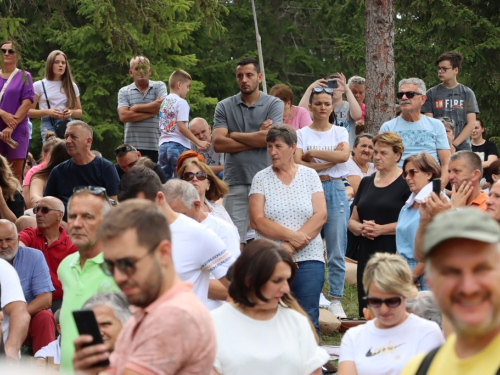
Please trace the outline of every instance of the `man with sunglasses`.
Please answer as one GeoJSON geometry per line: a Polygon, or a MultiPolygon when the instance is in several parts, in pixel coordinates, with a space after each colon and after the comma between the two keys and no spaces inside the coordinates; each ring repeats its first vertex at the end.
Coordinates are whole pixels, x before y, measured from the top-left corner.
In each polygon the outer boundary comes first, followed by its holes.
{"type": "MultiPolygon", "coordinates": [[[[120,179],[121,179],[123,175],[135,165],[140,157],[142,156],[140,151],[139,151],[131,145],[126,143],[119,146],[114,151],[117,163],[115,166],[120,179]]],[[[167,179],[163,170],[157,163],[153,162],[153,169],[160,179],[162,184],[167,182],[167,179]]]]}
{"type": "Polygon", "coordinates": [[[432,156],[441,166],[441,178],[443,188],[448,182],[448,166],[450,155],[451,155],[445,128],[440,121],[421,114],[421,109],[426,99],[426,89],[425,84],[420,78],[402,79],[399,83],[399,91],[397,94],[401,111],[401,115],[383,124],[379,133],[391,131],[397,133],[403,139],[404,149],[403,155],[397,165],[402,168],[404,161],[408,156],[420,153],[425,152],[432,156]]]}
{"type": "MultiPolygon", "coordinates": [[[[134,199],[120,205],[106,216],[99,230],[98,237],[102,245],[105,259],[102,268],[107,274],[112,275],[134,309],[134,317],[128,320],[121,331],[110,359],[110,366],[106,368],[90,368],[94,364],[110,356],[104,345],[83,346],[92,342],[92,337],[88,335],[78,337],[74,342],[76,350],[73,362],[78,373],[93,374],[206,374],[210,373],[216,353],[216,343],[214,326],[208,311],[196,297],[192,290],[192,283],[181,280],[174,267],[176,263],[168,222],[161,209],[151,202],[134,199]]],[[[185,252],[191,251],[188,246],[181,250],[185,252]]]]}
{"type": "Polygon", "coordinates": [[[36,217],[37,228],[29,227],[19,232],[20,245],[29,247],[40,250],[43,254],[49,268],[51,280],[55,290],[52,295],[52,304],[51,309],[54,312],[61,308],[63,296],[62,286],[57,276],[57,270],[60,264],[65,257],[77,251],[77,247],[72,243],[64,228],[61,224],[62,218],[64,214],[64,204],[58,199],[54,197],[43,197],[32,210],[36,217]]]}
{"type": "Polygon", "coordinates": [[[461,67],[463,56],[458,52],[453,51],[445,53],[438,58],[436,62],[438,77],[441,83],[431,88],[427,92],[427,98],[422,108],[422,112],[426,115],[432,117],[450,117],[455,123],[456,129],[453,144],[458,151],[463,150],[471,150],[470,137],[474,127],[477,113],[479,113],[478,106],[474,92],[468,87],[462,84],[457,81],[457,76],[461,67]]]}
{"type": "Polygon", "coordinates": [[[61,329],[63,333],[61,343],[61,369],[69,374],[72,370],[72,358],[74,351],[73,340],[79,335],[71,311],[80,309],[87,300],[94,295],[101,292],[119,290],[113,278],[103,273],[100,266],[104,262],[101,245],[97,240],[97,232],[105,214],[112,209],[104,188],[89,186],[76,188],[68,203],[68,216],[69,236],[74,245],[78,248],[77,252],[66,257],[61,263],[57,272],[63,288],[64,294],[60,317],[61,329]]]}
{"type": "Polygon", "coordinates": [[[402,373],[406,375],[421,374],[435,375],[448,374],[458,375],[479,374],[498,374],[500,370],[500,288],[500,227],[495,220],[479,210],[469,207],[443,213],[435,217],[425,232],[423,249],[427,270],[427,278],[441,312],[451,324],[454,332],[448,336],[445,344],[427,355],[421,354],[412,359],[402,373]]]}

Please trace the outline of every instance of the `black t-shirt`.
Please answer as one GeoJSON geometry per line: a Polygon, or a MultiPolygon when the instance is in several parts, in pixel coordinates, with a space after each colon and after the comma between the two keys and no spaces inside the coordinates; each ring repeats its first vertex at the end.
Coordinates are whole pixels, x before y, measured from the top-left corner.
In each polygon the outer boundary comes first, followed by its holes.
{"type": "MultiPolygon", "coordinates": [[[[163,184],[167,182],[167,179],[165,174],[162,168],[158,164],[153,162],[153,171],[157,174],[160,179],[161,183],[163,184]]],[[[121,181],[121,179],[125,173],[120,167],[118,164],[115,164],[115,167],[120,179],[121,181]]]]}
{"type": "Polygon", "coordinates": [[[18,218],[24,214],[25,208],[25,202],[23,196],[16,190],[14,193],[14,198],[13,200],[9,199],[6,199],[6,203],[9,208],[17,218],[18,218]]]}
{"type": "Polygon", "coordinates": [[[471,147],[472,151],[479,155],[482,161],[487,161],[490,154],[491,155],[496,155],[498,158],[498,151],[496,145],[492,142],[487,140],[484,144],[478,146],[472,145],[471,147]]]}
{"type": "MultiPolygon", "coordinates": [[[[388,186],[381,188],[375,186],[374,181],[376,174],[370,176],[364,177],[361,181],[353,203],[357,208],[358,215],[361,223],[364,220],[374,220],[376,224],[382,225],[397,222],[401,209],[410,195],[411,194],[408,185],[402,176],[400,176],[388,186]]],[[[377,252],[381,252],[396,253],[396,246],[395,235],[383,235],[371,240],[361,236],[359,248],[360,257],[359,261],[363,264],[367,262],[370,256],[377,252]]]]}

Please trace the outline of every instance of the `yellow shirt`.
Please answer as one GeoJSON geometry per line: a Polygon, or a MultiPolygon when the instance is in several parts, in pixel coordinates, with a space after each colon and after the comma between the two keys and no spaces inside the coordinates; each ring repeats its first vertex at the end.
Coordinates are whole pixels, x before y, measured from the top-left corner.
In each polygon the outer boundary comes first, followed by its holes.
{"type": "MultiPolygon", "coordinates": [[[[489,343],[487,347],[477,354],[471,357],[463,359],[457,357],[455,350],[456,339],[456,335],[452,334],[448,338],[446,342],[434,358],[426,375],[441,375],[445,374],[462,375],[495,375],[500,367],[500,334],[497,335],[493,341],[489,343]]],[[[419,354],[409,361],[401,374],[404,375],[415,375],[425,355],[426,354],[419,354]]]]}

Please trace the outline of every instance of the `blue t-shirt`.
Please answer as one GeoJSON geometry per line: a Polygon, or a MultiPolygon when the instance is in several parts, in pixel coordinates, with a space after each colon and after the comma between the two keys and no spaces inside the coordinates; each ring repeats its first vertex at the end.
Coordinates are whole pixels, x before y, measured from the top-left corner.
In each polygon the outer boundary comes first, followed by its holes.
{"type": "Polygon", "coordinates": [[[420,216],[419,209],[415,209],[411,207],[407,207],[403,206],[398,217],[396,229],[396,245],[398,253],[410,259],[414,259],[414,246],[416,233],[419,225],[420,216]]]}
{"type": "Polygon", "coordinates": [[[438,163],[440,163],[437,152],[439,150],[450,150],[445,128],[441,121],[435,119],[421,114],[420,120],[413,122],[408,122],[399,116],[383,124],[379,132],[380,134],[389,131],[395,132],[402,137],[404,146],[404,152],[398,166],[402,167],[404,161],[408,156],[420,153],[425,152],[433,156],[438,163]]]}
{"type": "Polygon", "coordinates": [[[50,174],[44,192],[44,196],[53,196],[59,198],[67,207],[67,203],[72,194],[75,187],[88,186],[96,186],[106,188],[107,196],[116,196],[119,182],[119,176],[113,164],[107,160],[101,157],[95,157],[90,163],[83,165],[77,165],[70,159],[60,164],[53,169],[50,174]]]}
{"type": "Polygon", "coordinates": [[[38,295],[43,293],[52,292],[55,290],[51,281],[49,269],[44,256],[40,250],[22,246],[19,246],[13,261],[13,265],[18,274],[27,304],[29,304],[38,295]]]}

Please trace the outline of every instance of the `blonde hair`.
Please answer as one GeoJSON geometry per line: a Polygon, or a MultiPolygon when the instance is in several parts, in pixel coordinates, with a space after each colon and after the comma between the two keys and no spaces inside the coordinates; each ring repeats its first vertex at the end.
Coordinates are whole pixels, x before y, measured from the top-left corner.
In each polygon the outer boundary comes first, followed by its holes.
{"type": "Polygon", "coordinates": [[[396,254],[382,253],[375,253],[368,262],[365,268],[363,276],[363,287],[366,295],[369,295],[369,288],[372,283],[383,292],[393,294],[398,294],[407,298],[413,298],[417,295],[418,291],[413,282],[411,270],[407,262],[400,256],[396,254]]]}
{"type": "Polygon", "coordinates": [[[393,152],[397,154],[398,152],[402,157],[404,150],[404,146],[402,138],[396,133],[394,132],[389,132],[391,131],[379,134],[373,138],[373,142],[374,146],[375,146],[377,142],[383,143],[388,146],[392,147],[393,152]]]}
{"type": "Polygon", "coordinates": [[[186,71],[182,70],[176,70],[170,75],[169,80],[169,87],[171,88],[175,88],[176,84],[179,82],[185,83],[191,81],[192,79],[190,75],[186,71]]]}
{"type": "Polygon", "coordinates": [[[15,193],[19,186],[19,182],[14,175],[10,166],[7,159],[0,155],[0,184],[4,198],[7,199],[14,200],[15,193]]]}

